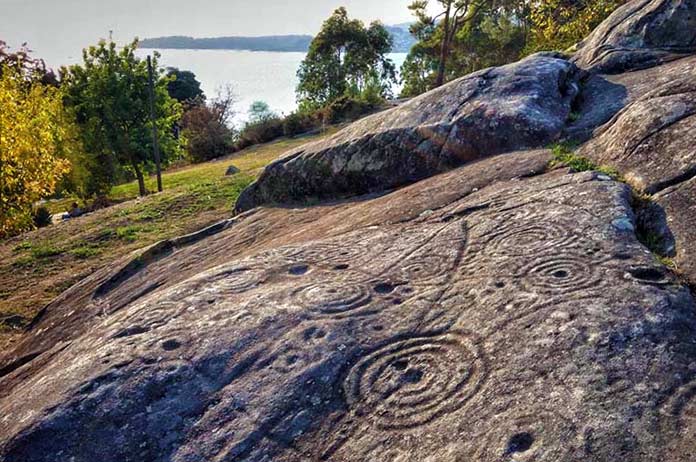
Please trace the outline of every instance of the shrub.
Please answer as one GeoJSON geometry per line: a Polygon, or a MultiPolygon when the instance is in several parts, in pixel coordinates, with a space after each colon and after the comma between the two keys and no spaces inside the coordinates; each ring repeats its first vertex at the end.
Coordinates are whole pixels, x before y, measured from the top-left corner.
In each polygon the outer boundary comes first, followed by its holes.
{"type": "Polygon", "coordinates": [[[328,107],[327,119],[332,123],[337,123],[356,120],[358,118],[370,112],[377,107],[374,103],[361,99],[349,96],[342,96],[331,103],[328,107]]]}
{"type": "Polygon", "coordinates": [[[251,145],[265,143],[273,140],[284,135],[284,124],[281,118],[274,116],[274,117],[256,122],[248,123],[243,129],[236,144],[236,148],[241,150],[251,145]]]}
{"type": "Polygon", "coordinates": [[[182,119],[182,125],[187,151],[192,162],[203,162],[229,154],[233,150],[234,142],[234,133],[225,123],[218,112],[212,107],[203,105],[193,107],[186,112],[182,119]]]}
{"type": "Polygon", "coordinates": [[[32,258],[37,259],[43,259],[52,257],[60,255],[63,253],[63,249],[55,247],[49,244],[34,246],[31,250],[31,254],[32,258]]]}
{"type": "Polygon", "coordinates": [[[308,132],[321,126],[321,121],[316,113],[309,113],[298,111],[296,111],[285,117],[283,121],[283,131],[285,136],[294,136],[308,132]]]}
{"type": "MultiPolygon", "coordinates": [[[[236,151],[257,144],[266,143],[282,136],[294,136],[312,131],[320,128],[325,124],[332,124],[353,121],[373,111],[385,101],[375,95],[363,94],[356,97],[348,95],[342,96],[327,106],[318,108],[305,105],[301,105],[300,109],[283,118],[265,111],[261,103],[256,102],[255,115],[245,126],[240,133],[235,146],[236,151]],[[267,114],[261,117],[260,113],[267,114]]],[[[255,111],[250,110],[250,115],[255,111]]]]}
{"type": "Polygon", "coordinates": [[[39,228],[49,226],[52,222],[51,214],[49,210],[44,206],[40,206],[35,209],[33,213],[33,221],[35,226],[39,228]]]}

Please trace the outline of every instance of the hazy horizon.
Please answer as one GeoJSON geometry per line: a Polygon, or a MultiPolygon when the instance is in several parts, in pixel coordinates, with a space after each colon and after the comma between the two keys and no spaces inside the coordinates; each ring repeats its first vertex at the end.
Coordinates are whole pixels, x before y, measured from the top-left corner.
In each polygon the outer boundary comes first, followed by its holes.
{"type": "Polygon", "coordinates": [[[379,20],[386,24],[397,24],[413,20],[407,7],[412,0],[304,0],[259,0],[255,1],[223,0],[124,0],[117,2],[105,2],[88,0],[0,0],[3,16],[0,26],[0,38],[15,48],[26,42],[38,58],[44,58],[50,66],[58,66],[79,56],[83,48],[109,36],[110,30],[117,42],[127,42],[135,37],[146,38],[173,35],[183,35],[197,37],[315,34],[325,19],[339,6],[345,6],[352,17],[366,21],[379,20]]]}

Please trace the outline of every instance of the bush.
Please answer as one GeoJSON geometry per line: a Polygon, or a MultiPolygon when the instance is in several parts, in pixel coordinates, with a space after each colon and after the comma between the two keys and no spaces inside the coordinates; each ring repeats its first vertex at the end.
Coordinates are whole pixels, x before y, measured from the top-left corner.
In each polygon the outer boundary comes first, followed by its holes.
{"type": "Polygon", "coordinates": [[[256,122],[248,123],[243,129],[240,134],[235,147],[240,150],[252,145],[265,143],[271,141],[284,135],[284,124],[281,118],[276,116],[256,122]]]}
{"type": "Polygon", "coordinates": [[[48,226],[52,223],[51,212],[44,206],[40,206],[34,210],[33,215],[33,221],[36,227],[40,228],[48,226]]]}
{"type": "Polygon", "coordinates": [[[370,112],[378,106],[371,102],[361,99],[349,96],[343,96],[333,101],[326,109],[329,111],[326,114],[328,121],[332,123],[338,123],[356,120],[360,117],[370,112]]]}
{"type": "Polygon", "coordinates": [[[182,117],[182,125],[187,151],[192,162],[203,162],[229,154],[233,151],[234,141],[234,133],[226,124],[224,120],[214,108],[206,105],[193,106],[182,117]]]}
{"type": "MultiPolygon", "coordinates": [[[[263,117],[256,116],[242,128],[235,146],[235,150],[241,150],[256,144],[266,143],[282,136],[292,137],[321,128],[325,124],[332,124],[353,121],[373,111],[383,103],[383,99],[366,95],[361,95],[357,97],[346,95],[339,98],[327,106],[319,108],[308,106],[301,106],[298,110],[283,118],[273,114],[267,114],[263,117]]],[[[263,112],[259,103],[257,113],[263,112]]]]}
{"type": "Polygon", "coordinates": [[[322,125],[321,121],[316,113],[309,113],[297,111],[285,117],[283,121],[283,130],[285,136],[294,136],[314,130],[322,125]]]}

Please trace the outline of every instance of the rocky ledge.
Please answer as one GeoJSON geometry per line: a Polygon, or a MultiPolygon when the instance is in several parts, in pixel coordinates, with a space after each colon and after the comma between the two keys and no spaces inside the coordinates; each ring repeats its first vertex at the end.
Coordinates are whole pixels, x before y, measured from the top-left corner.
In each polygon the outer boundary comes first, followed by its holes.
{"type": "Polygon", "coordinates": [[[399,107],[364,120],[323,142],[307,146],[270,166],[237,205],[246,212],[201,232],[158,244],[97,273],[65,292],[40,313],[15,349],[0,355],[0,460],[23,461],[391,461],[534,462],[587,461],[681,462],[694,460],[696,423],[696,304],[693,297],[696,214],[695,55],[689,55],[695,4],[686,0],[634,0],[615,13],[585,43],[572,62],[558,55],[536,55],[516,64],[474,74],[399,107]],[[637,53],[670,50],[669,59],[620,61],[632,71],[610,74],[585,59],[587,49],[613,46],[637,53]],[[574,155],[616,174],[554,167],[548,143],[562,139],[582,143],[574,155]],[[667,41],[662,26],[680,31],[667,41]]]}

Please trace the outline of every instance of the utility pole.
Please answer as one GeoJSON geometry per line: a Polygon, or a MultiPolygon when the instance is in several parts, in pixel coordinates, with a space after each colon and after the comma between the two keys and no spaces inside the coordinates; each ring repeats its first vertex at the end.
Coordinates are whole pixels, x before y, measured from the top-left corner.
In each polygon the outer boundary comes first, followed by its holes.
{"type": "Polygon", "coordinates": [[[153,135],[153,141],[154,157],[156,165],[157,184],[158,192],[162,192],[163,190],[161,174],[161,163],[159,147],[158,132],[156,122],[155,107],[154,100],[155,96],[154,89],[154,74],[152,64],[151,56],[148,55],[147,59],[148,71],[148,80],[150,116],[152,125],[153,135]]]}

